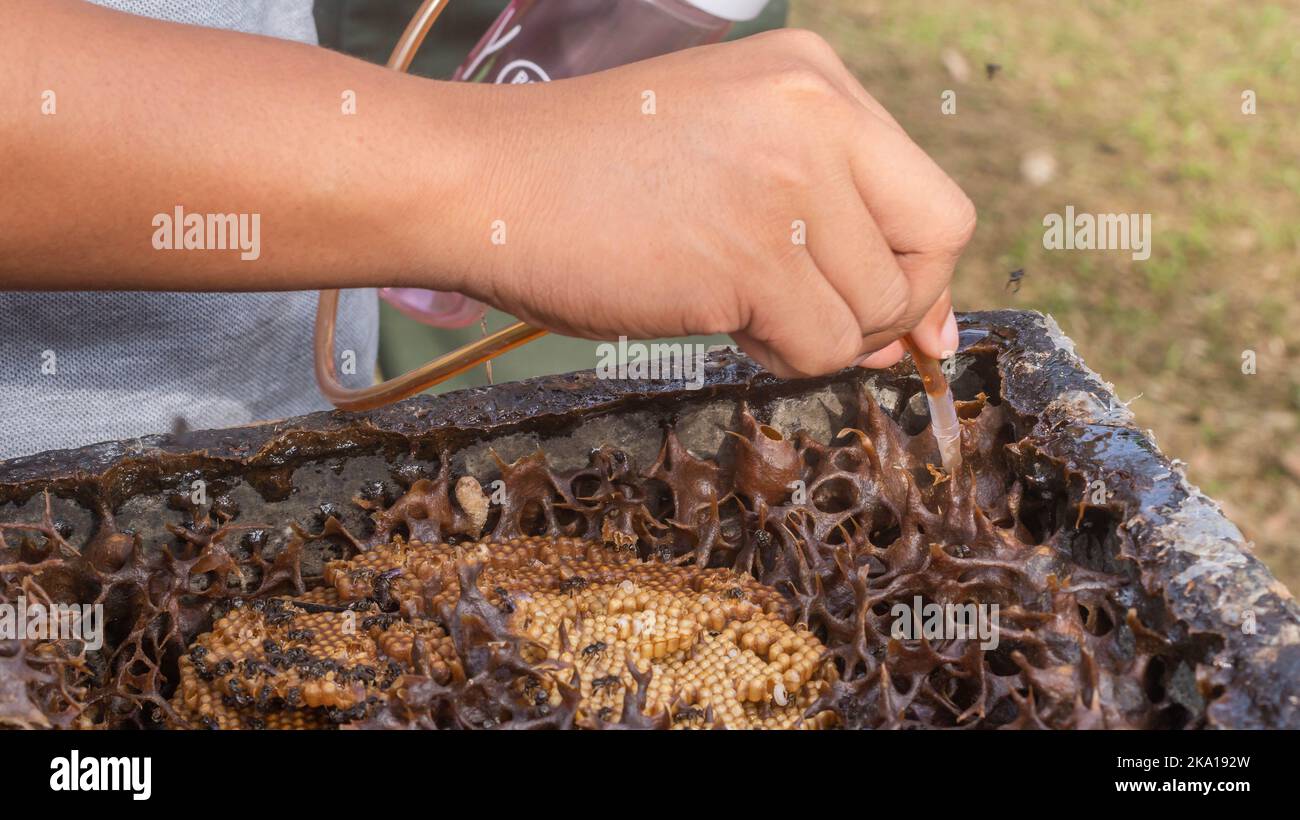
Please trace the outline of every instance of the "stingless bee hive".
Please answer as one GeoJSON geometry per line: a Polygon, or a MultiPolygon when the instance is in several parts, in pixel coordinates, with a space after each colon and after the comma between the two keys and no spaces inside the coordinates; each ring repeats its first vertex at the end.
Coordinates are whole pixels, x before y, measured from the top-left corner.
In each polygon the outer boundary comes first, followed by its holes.
{"type": "Polygon", "coordinates": [[[966,470],[951,476],[940,471],[919,382],[908,365],[804,380],[774,379],[738,353],[712,355],[701,391],[679,383],[602,381],[589,371],[409,400],[368,414],[320,413],[267,425],[96,445],[0,463],[0,600],[102,603],[108,620],[104,646],[94,651],[75,640],[0,640],[0,726],[560,728],[1300,727],[1300,614],[1292,597],[1249,552],[1236,528],[1166,459],[1048,317],[1006,311],[965,315],[952,383],[962,421],[966,470]],[[996,605],[1001,616],[996,648],[971,638],[896,637],[894,607],[911,602],[996,605]]]}

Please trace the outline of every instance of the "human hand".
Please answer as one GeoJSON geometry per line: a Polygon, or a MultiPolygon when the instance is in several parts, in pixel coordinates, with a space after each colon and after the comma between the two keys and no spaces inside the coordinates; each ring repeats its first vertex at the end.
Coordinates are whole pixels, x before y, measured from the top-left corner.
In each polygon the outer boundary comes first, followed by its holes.
{"type": "Polygon", "coordinates": [[[968,198],[857,82],[828,45],[814,33],[787,30],[685,51],[584,77],[550,83],[484,88],[475,120],[475,149],[493,158],[475,191],[459,204],[461,245],[456,269],[475,272],[458,279],[457,288],[541,327],[574,336],[649,338],[729,332],[746,352],[779,376],[821,374],[856,362],[873,367],[888,366],[903,356],[897,338],[908,332],[924,352],[941,359],[958,347],[948,286],[957,258],[973,232],[976,212],[968,198]],[[487,225],[503,228],[500,245],[489,241],[487,225]],[[647,92],[653,92],[654,113],[646,113],[647,92]]]}

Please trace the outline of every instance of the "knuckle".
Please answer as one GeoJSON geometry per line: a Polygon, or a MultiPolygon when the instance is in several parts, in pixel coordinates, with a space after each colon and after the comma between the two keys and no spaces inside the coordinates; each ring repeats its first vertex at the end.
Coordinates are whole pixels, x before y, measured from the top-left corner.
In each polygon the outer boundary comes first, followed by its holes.
{"type": "Polygon", "coordinates": [[[810,178],[810,169],[802,156],[796,151],[785,151],[772,153],[761,172],[770,193],[782,202],[793,196],[797,198],[806,187],[810,178]]]}
{"type": "Polygon", "coordinates": [[[767,64],[762,81],[769,88],[787,99],[801,101],[823,101],[841,96],[840,91],[823,62],[808,52],[806,48],[783,48],[767,64]]]}
{"type": "Polygon", "coordinates": [[[949,237],[949,243],[953,249],[960,250],[966,246],[972,238],[976,228],[978,219],[976,208],[971,200],[965,193],[958,190],[957,195],[957,200],[954,206],[949,237]]]}
{"type": "Polygon", "coordinates": [[[820,34],[807,29],[793,28],[779,29],[780,41],[784,47],[796,53],[812,57],[821,58],[836,55],[833,48],[820,34]]]}
{"type": "Polygon", "coordinates": [[[826,74],[810,64],[795,61],[787,63],[779,67],[769,82],[770,87],[787,100],[802,103],[823,104],[825,100],[838,97],[838,91],[831,80],[826,74]]]}
{"type": "MultiPolygon", "coordinates": [[[[830,153],[822,140],[808,137],[786,126],[789,118],[775,122],[753,141],[747,152],[745,172],[750,190],[758,194],[747,206],[767,220],[789,227],[790,206],[796,206],[800,214],[806,217],[815,200],[809,198],[826,175],[826,156],[830,153]]],[[[789,250],[788,234],[782,232],[772,232],[769,237],[775,242],[779,240],[789,250]]]]}

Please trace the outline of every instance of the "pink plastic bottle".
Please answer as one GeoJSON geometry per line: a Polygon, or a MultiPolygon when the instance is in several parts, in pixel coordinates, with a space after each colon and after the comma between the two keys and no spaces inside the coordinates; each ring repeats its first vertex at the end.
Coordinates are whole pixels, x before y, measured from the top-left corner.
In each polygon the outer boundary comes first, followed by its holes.
{"type": "MultiPolygon", "coordinates": [[[[719,41],[736,21],[751,20],[759,15],[769,0],[512,0],[454,74],[453,80],[500,83],[542,82],[591,73],[687,48],[719,41]]],[[[486,306],[460,294],[405,288],[383,288],[379,295],[407,316],[437,327],[464,327],[481,320],[486,306]]]]}

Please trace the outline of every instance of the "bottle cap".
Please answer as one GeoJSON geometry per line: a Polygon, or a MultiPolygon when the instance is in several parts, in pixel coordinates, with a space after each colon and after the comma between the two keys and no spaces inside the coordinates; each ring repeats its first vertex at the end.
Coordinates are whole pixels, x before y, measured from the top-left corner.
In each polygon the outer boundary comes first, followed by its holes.
{"type": "Polygon", "coordinates": [[[752,20],[758,16],[767,4],[769,0],[685,0],[686,3],[700,10],[719,18],[735,22],[752,20]]]}

